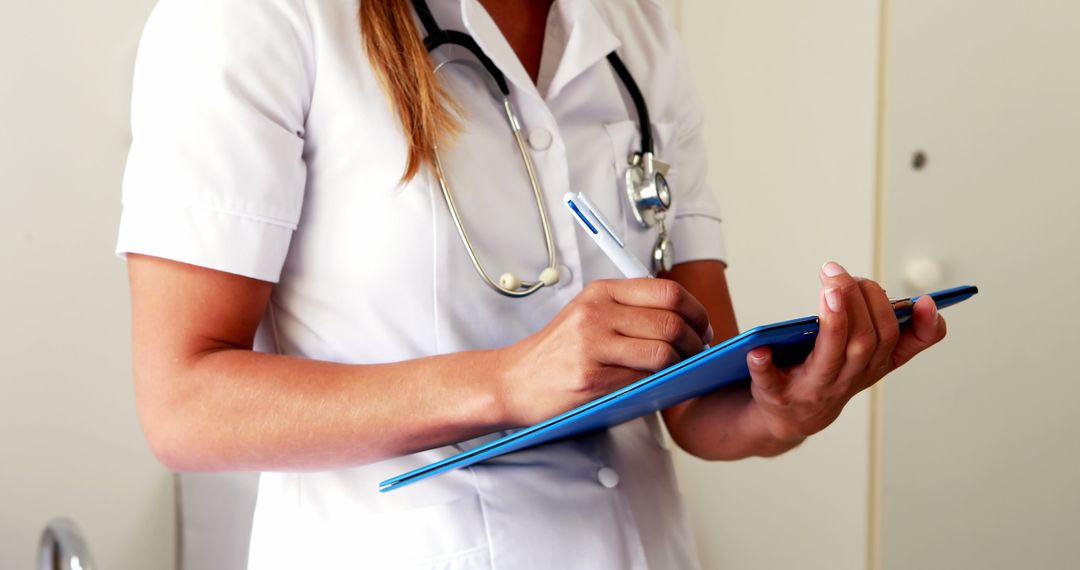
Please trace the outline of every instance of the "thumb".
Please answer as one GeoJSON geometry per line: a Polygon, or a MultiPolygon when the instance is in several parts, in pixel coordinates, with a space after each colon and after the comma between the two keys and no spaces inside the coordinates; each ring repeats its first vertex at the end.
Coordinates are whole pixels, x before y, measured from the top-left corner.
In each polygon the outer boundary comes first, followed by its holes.
{"type": "Polygon", "coordinates": [[[782,395],[787,385],[787,379],[785,374],[776,366],[772,356],[771,347],[759,347],[747,353],[747,363],[751,376],[751,383],[755,398],[764,399],[767,403],[780,406],[784,405],[782,395]]]}

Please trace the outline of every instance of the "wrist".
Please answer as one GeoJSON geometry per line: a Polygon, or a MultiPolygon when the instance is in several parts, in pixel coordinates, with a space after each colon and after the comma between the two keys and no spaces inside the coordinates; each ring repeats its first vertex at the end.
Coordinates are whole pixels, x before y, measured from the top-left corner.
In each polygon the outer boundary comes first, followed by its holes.
{"type": "Polygon", "coordinates": [[[489,395],[491,411],[493,419],[500,427],[497,429],[514,429],[525,426],[521,421],[515,401],[513,388],[515,375],[514,364],[517,360],[513,353],[513,345],[506,347],[484,351],[486,366],[490,373],[485,376],[485,389],[489,395]]]}
{"type": "Polygon", "coordinates": [[[742,423],[748,440],[753,441],[752,448],[752,455],[762,457],[775,457],[793,449],[807,439],[805,435],[793,434],[789,436],[782,436],[775,433],[770,427],[761,407],[752,402],[744,410],[742,423]]]}
{"type": "Polygon", "coordinates": [[[511,419],[502,387],[502,353],[498,350],[472,350],[441,355],[411,362],[419,367],[408,371],[409,376],[416,380],[427,378],[432,380],[423,383],[422,393],[434,399],[426,405],[435,411],[428,417],[432,423],[446,427],[448,432],[464,434],[458,441],[511,428],[511,419]]]}
{"type": "Polygon", "coordinates": [[[699,397],[669,409],[665,414],[672,437],[685,451],[700,458],[713,461],[734,461],[756,456],[767,457],[778,455],[796,446],[799,442],[785,442],[774,436],[758,410],[748,387],[741,385],[732,385],[707,395],[699,397]]]}

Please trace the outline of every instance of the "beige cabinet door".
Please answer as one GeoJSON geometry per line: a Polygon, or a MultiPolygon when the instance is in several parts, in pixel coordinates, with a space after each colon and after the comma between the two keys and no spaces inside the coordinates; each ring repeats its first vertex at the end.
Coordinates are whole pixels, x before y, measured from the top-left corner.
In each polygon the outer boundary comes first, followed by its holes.
{"type": "Polygon", "coordinates": [[[890,293],[911,292],[964,283],[979,285],[980,295],[948,311],[950,339],[887,381],[884,393],[884,456],[881,540],[881,566],[889,570],[1057,568],[1080,568],[1080,443],[1080,377],[1073,359],[1078,350],[1080,314],[1076,298],[1080,252],[1080,3],[1050,0],[907,0],[891,2],[889,18],[884,266],[890,293]]]}

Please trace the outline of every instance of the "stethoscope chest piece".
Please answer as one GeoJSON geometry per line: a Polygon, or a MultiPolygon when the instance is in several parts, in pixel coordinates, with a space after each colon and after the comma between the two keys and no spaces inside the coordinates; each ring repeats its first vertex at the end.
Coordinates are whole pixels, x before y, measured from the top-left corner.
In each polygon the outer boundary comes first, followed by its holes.
{"type": "Polygon", "coordinates": [[[631,205],[631,210],[636,220],[644,227],[652,227],[656,225],[663,215],[671,206],[671,192],[665,175],[669,166],[657,160],[651,153],[642,154],[635,152],[630,156],[630,165],[625,176],[625,185],[628,199],[631,205]]]}
{"type": "Polygon", "coordinates": [[[645,228],[659,226],[659,234],[652,251],[652,268],[655,273],[670,271],[673,265],[674,249],[666,227],[665,219],[672,202],[671,191],[665,175],[668,170],[668,165],[656,159],[651,152],[641,153],[635,152],[629,158],[630,165],[625,176],[626,192],[635,220],[645,228]]]}
{"type": "Polygon", "coordinates": [[[665,228],[661,224],[661,232],[653,248],[652,257],[652,268],[654,273],[667,272],[671,270],[673,266],[674,256],[674,248],[665,228]]]}

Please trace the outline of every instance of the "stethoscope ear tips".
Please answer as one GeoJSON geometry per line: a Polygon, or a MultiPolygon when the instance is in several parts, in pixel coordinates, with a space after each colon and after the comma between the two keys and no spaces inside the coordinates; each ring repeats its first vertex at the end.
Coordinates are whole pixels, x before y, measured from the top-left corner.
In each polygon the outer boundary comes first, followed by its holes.
{"type": "MultiPolygon", "coordinates": [[[[501,275],[499,279],[499,286],[508,291],[518,291],[525,285],[519,277],[512,273],[507,272],[501,275]]],[[[560,278],[560,274],[557,268],[549,267],[542,271],[537,280],[545,286],[552,286],[559,282],[560,278]]]]}
{"type": "Polygon", "coordinates": [[[516,291],[522,287],[522,281],[514,273],[505,273],[500,276],[499,283],[501,287],[509,291],[516,291]]]}
{"type": "Polygon", "coordinates": [[[543,270],[538,279],[542,283],[546,286],[551,286],[557,284],[561,277],[557,268],[549,267],[543,270]]]}

